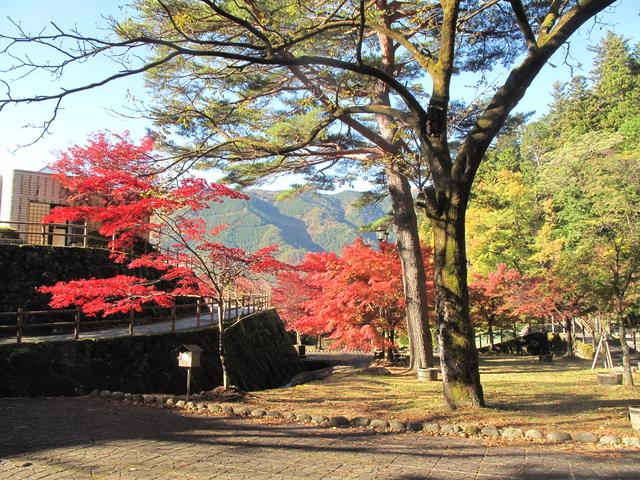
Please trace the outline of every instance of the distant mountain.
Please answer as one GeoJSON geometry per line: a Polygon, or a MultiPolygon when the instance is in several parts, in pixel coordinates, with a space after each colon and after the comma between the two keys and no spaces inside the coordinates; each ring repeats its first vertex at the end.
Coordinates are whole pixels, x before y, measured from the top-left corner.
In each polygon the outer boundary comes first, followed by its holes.
{"type": "Polygon", "coordinates": [[[228,246],[240,247],[250,251],[274,244],[279,244],[279,258],[284,261],[295,263],[302,259],[305,252],[331,251],[340,253],[344,245],[352,242],[359,236],[375,242],[375,234],[358,231],[360,226],[369,224],[385,215],[388,205],[382,204],[358,209],[353,205],[360,193],[353,191],[344,191],[333,195],[313,193],[305,193],[296,197],[280,201],[275,200],[279,192],[260,190],[247,191],[250,197],[249,201],[231,200],[212,204],[210,209],[200,212],[210,226],[225,224],[229,226],[226,230],[219,234],[218,238],[228,246]]]}

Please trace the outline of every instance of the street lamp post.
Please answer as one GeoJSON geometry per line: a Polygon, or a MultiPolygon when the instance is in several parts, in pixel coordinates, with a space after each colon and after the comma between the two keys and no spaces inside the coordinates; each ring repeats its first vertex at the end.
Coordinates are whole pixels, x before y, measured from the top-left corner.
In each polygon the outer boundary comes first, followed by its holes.
{"type": "MultiPolygon", "coordinates": [[[[382,250],[381,245],[383,241],[386,242],[388,241],[389,232],[385,227],[380,226],[374,230],[377,240],[378,240],[380,249],[382,250]]],[[[390,362],[393,360],[393,337],[389,331],[390,340],[392,344],[391,346],[387,347],[383,345],[382,355],[386,360],[390,362]]],[[[389,322],[386,313],[382,308],[380,314],[385,320],[388,325],[389,322]]],[[[385,336],[385,331],[383,331],[383,336],[385,336]]]]}
{"type": "Polygon", "coordinates": [[[379,243],[383,241],[387,242],[389,234],[389,233],[386,228],[385,228],[381,226],[375,230],[376,237],[379,243]]]}

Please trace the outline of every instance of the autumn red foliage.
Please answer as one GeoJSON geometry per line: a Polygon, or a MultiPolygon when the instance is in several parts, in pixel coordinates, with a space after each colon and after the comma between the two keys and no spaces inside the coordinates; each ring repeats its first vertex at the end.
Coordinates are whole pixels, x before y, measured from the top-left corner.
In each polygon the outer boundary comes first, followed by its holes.
{"type": "Polygon", "coordinates": [[[152,153],[152,143],[148,138],[136,146],[126,135],[111,138],[101,134],[91,139],[86,147],[74,146],[51,166],[68,192],[71,205],[54,209],[45,222],[60,222],[86,220],[99,225],[99,234],[111,239],[112,258],[137,272],[147,268],[160,274],[148,279],[135,274],[105,279],[87,279],[44,287],[41,291],[53,294],[52,307],[64,307],[73,304],[80,305],[87,314],[92,315],[101,312],[107,315],[132,310],[140,311],[142,304],[152,302],[168,307],[179,296],[192,295],[217,297],[236,279],[251,272],[273,271],[283,266],[273,258],[275,245],[252,253],[223,245],[214,238],[225,226],[208,229],[203,219],[196,217],[197,212],[209,208],[210,203],[222,201],[226,198],[245,199],[245,195],[223,186],[197,178],[172,179],[160,174],[152,153]],[[132,257],[127,254],[134,244],[154,238],[165,247],[132,257]]]}
{"type": "MultiPolygon", "coordinates": [[[[400,262],[396,244],[382,242],[378,249],[364,243],[360,238],[353,243],[345,247],[340,257],[332,253],[308,253],[296,271],[279,275],[278,284],[273,291],[273,297],[280,307],[281,314],[287,323],[289,329],[308,334],[325,334],[332,340],[331,348],[343,347],[370,350],[376,348],[392,348],[398,332],[405,331],[404,298],[400,262]]],[[[429,248],[424,248],[424,256],[427,269],[431,271],[429,248]]],[[[432,292],[432,283],[426,287],[432,292]]]]}
{"type": "MultiPolygon", "coordinates": [[[[505,264],[499,264],[495,271],[486,275],[474,274],[472,282],[469,286],[470,294],[470,303],[474,320],[478,324],[485,327],[489,336],[490,348],[494,347],[493,335],[496,328],[515,327],[517,322],[525,320],[529,323],[533,320],[541,323],[554,322],[561,325],[566,331],[570,331],[571,320],[585,313],[586,303],[575,287],[564,284],[558,279],[550,275],[546,277],[531,277],[521,274],[517,269],[509,269],[505,264]]],[[[568,352],[573,347],[569,343],[568,352]]]]}
{"type": "Polygon", "coordinates": [[[567,335],[567,347],[566,354],[573,355],[573,340],[571,323],[574,318],[582,316],[589,310],[583,294],[573,285],[569,285],[552,275],[545,278],[531,278],[526,282],[522,282],[514,291],[511,301],[515,313],[530,318],[534,318],[549,323],[554,323],[562,327],[567,335]]]}
{"type": "Polygon", "coordinates": [[[495,349],[494,335],[496,328],[506,328],[512,325],[519,318],[513,307],[513,295],[514,287],[521,284],[523,279],[521,274],[515,269],[510,269],[504,264],[499,264],[496,270],[486,275],[472,274],[472,281],[469,285],[469,294],[472,319],[477,326],[486,328],[490,350],[495,349]]]}
{"type": "Polygon", "coordinates": [[[220,332],[220,353],[226,388],[228,380],[224,363],[223,324],[226,290],[240,278],[257,273],[274,273],[287,266],[274,259],[275,245],[252,253],[226,246],[215,239],[225,225],[209,229],[197,213],[226,198],[245,199],[245,195],[223,186],[197,178],[173,178],[153,156],[151,139],[146,139],[136,146],[127,135],[108,137],[102,133],[90,139],[86,146],[76,146],[63,153],[52,169],[58,173],[58,179],[68,191],[71,205],[54,209],[44,221],[57,223],[85,220],[99,225],[99,234],[111,239],[112,258],[117,262],[127,264],[133,274],[103,279],[86,279],[40,287],[41,292],[52,294],[51,306],[59,308],[78,304],[87,315],[109,315],[120,312],[141,311],[143,305],[152,303],[165,307],[171,306],[177,298],[186,296],[211,297],[217,303],[220,332]],[[154,238],[163,247],[130,256],[131,248],[154,238]],[[152,276],[140,275],[144,270],[154,272],[152,276]]]}

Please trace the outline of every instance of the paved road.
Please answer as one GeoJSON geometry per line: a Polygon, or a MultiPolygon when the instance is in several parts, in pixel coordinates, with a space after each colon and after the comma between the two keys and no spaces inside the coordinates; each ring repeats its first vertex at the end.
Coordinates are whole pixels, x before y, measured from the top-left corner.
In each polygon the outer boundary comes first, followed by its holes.
{"type": "MultiPolygon", "coordinates": [[[[217,325],[218,312],[214,312],[214,319],[212,321],[210,312],[203,312],[199,322],[196,316],[192,316],[176,319],[175,326],[175,331],[209,328],[213,325],[217,325]]],[[[93,330],[81,331],[79,337],[80,339],[93,338],[111,338],[125,336],[129,336],[129,331],[128,326],[93,330]]],[[[143,325],[134,325],[134,335],[143,335],[163,333],[167,333],[172,331],[172,324],[170,320],[143,325]]],[[[59,334],[37,336],[22,336],[22,343],[64,341],[73,340],[75,336],[71,333],[59,334]]],[[[0,339],[0,345],[16,343],[15,337],[6,337],[0,339]]],[[[242,315],[249,315],[251,312],[249,308],[241,308],[237,311],[242,315]]],[[[229,316],[225,315],[225,323],[234,319],[236,309],[231,309],[230,312],[232,319],[228,320],[229,316]]]]}
{"type": "Polygon", "coordinates": [[[509,447],[490,447],[478,440],[432,437],[416,434],[387,434],[364,431],[326,429],[295,425],[268,425],[236,418],[183,415],[150,407],[105,402],[95,399],[0,399],[0,479],[253,479],[329,480],[334,479],[463,479],[546,478],[553,479],[640,478],[640,452],[624,452],[618,457],[569,454],[558,447],[517,446],[509,447]]]}

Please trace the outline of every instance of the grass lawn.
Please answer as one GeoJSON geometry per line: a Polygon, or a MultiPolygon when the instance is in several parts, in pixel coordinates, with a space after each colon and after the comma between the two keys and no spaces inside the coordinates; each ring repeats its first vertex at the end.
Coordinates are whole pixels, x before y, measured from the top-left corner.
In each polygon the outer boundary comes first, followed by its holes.
{"type": "MultiPolygon", "coordinates": [[[[293,387],[256,392],[250,403],[263,408],[300,413],[315,413],[325,415],[344,415],[350,418],[360,416],[408,421],[434,421],[442,423],[472,423],[477,425],[516,426],[526,429],[537,428],[544,430],[589,431],[601,433],[632,434],[627,409],[628,405],[640,405],[640,387],[602,386],[597,384],[595,371],[590,370],[590,361],[560,359],[550,363],[540,363],[535,357],[509,356],[481,357],[481,377],[487,408],[479,410],[449,410],[443,403],[441,382],[418,382],[414,375],[401,368],[390,368],[392,376],[366,375],[352,372],[335,374],[324,379],[293,387]]],[[[636,371],[634,381],[640,384],[640,376],[636,371]]]]}

